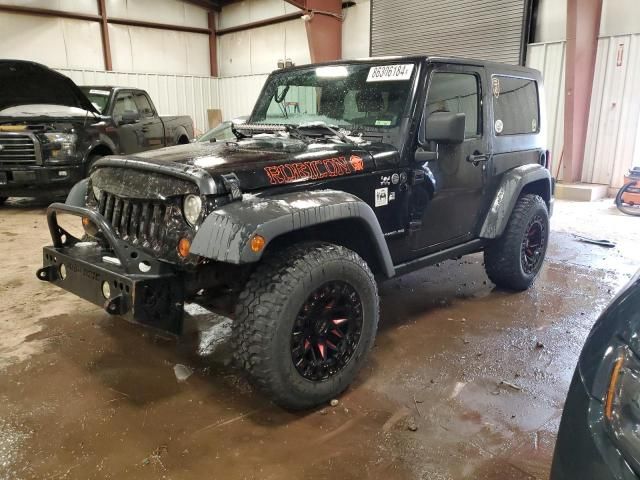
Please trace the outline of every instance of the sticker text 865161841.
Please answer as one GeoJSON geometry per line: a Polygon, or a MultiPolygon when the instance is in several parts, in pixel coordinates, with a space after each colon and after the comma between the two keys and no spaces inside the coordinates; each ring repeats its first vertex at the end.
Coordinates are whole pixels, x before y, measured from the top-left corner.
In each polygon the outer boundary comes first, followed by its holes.
{"type": "Polygon", "coordinates": [[[366,81],[369,82],[406,80],[410,79],[414,64],[398,64],[394,65],[387,65],[370,67],[366,81]]]}

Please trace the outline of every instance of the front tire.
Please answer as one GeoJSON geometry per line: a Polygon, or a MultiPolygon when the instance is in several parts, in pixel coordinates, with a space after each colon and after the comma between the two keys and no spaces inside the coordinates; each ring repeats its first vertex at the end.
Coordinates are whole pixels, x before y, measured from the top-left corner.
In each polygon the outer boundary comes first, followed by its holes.
{"type": "Polygon", "coordinates": [[[534,282],[543,264],[547,249],[549,234],[549,218],[547,206],[539,195],[527,194],[519,198],[513,210],[507,225],[501,237],[495,240],[484,251],[485,270],[490,280],[498,286],[505,289],[520,291],[528,289],[534,282]]]}
{"type": "Polygon", "coordinates": [[[272,398],[275,403],[290,409],[303,409],[313,407],[334,398],[347,388],[362,365],[375,337],[379,313],[379,304],[377,288],[373,275],[364,260],[354,252],[344,247],[326,243],[314,243],[294,246],[268,256],[252,275],[238,301],[235,321],[232,328],[232,342],[236,362],[247,372],[252,383],[272,398]]]}

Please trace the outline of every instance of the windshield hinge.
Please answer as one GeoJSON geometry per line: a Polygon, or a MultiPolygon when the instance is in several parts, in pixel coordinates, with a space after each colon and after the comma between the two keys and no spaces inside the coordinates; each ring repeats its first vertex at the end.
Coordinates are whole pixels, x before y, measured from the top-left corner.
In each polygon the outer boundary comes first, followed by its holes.
{"type": "Polygon", "coordinates": [[[232,200],[238,199],[242,197],[242,192],[240,188],[239,180],[235,173],[221,175],[222,180],[226,190],[230,195],[232,200]]]}

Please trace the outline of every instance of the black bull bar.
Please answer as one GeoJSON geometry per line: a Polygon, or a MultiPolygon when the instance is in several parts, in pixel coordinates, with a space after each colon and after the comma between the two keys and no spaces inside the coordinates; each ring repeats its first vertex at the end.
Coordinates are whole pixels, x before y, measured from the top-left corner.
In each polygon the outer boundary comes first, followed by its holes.
{"type": "Polygon", "coordinates": [[[108,313],[122,316],[129,320],[176,334],[182,332],[184,296],[184,280],[182,274],[175,267],[152,256],[142,248],[129,244],[118,237],[102,215],[90,209],[55,202],[47,208],[47,222],[54,245],[43,247],[43,267],[36,272],[40,280],[50,282],[80,297],[104,308],[108,313]],[[99,241],[83,242],[59,226],[57,218],[58,212],[85,218],[96,231],[99,241]]]}

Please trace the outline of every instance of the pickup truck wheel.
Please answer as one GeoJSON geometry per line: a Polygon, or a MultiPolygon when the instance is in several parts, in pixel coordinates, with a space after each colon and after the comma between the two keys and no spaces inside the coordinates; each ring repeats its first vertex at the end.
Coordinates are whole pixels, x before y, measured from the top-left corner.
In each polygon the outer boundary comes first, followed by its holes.
{"type": "Polygon", "coordinates": [[[292,409],[309,408],[330,400],[345,390],[356,375],[373,343],[377,328],[379,309],[377,288],[373,275],[364,260],[354,252],[341,246],[325,243],[298,245],[268,256],[251,276],[244,291],[239,297],[232,332],[232,343],[236,362],[247,372],[251,381],[281,406],[292,409]]]}
{"type": "Polygon", "coordinates": [[[527,194],[518,199],[505,230],[500,238],[493,241],[485,250],[484,255],[486,272],[491,281],[501,288],[520,291],[528,289],[533,283],[542,266],[546,253],[549,235],[549,218],[546,204],[539,195],[527,194]]]}

